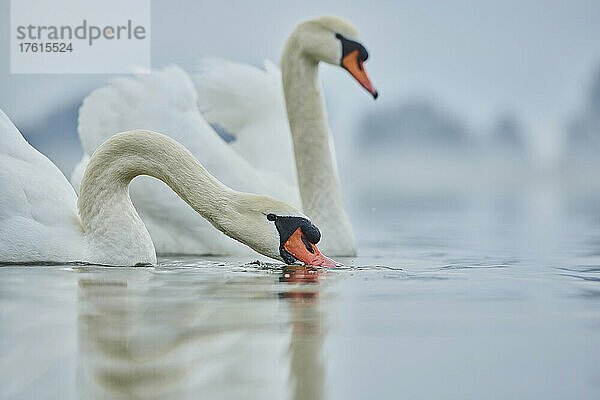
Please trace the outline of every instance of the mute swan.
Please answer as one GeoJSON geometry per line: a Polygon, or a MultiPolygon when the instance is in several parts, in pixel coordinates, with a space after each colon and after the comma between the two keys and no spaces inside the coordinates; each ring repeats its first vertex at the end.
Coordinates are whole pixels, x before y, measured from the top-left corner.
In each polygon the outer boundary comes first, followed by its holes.
{"type": "Polygon", "coordinates": [[[322,255],[315,245],[320,240],[320,232],[306,217],[292,206],[267,197],[232,190],[210,175],[186,148],[170,137],[149,131],[138,130],[121,133],[111,137],[94,152],[89,161],[81,183],[79,199],[67,180],[52,162],[28,144],[7,116],[0,109],[0,185],[3,189],[0,195],[0,262],[19,262],[42,261],[71,262],[77,261],[110,265],[156,264],[155,249],[149,233],[130,200],[128,188],[131,181],[138,175],[148,175],[163,181],[197,213],[208,220],[217,229],[266,256],[292,263],[298,260],[309,264],[333,266],[334,262],[322,255]]]}
{"type": "MultiPolygon", "coordinates": [[[[85,155],[74,172],[72,182],[77,188],[89,154],[113,132],[141,128],[165,132],[186,146],[214,174],[225,183],[240,190],[262,193],[298,206],[319,225],[324,235],[321,246],[327,254],[349,256],[356,255],[356,239],[343,205],[323,98],[318,78],[319,61],[342,66],[376,99],[377,94],[362,65],[369,55],[364,47],[356,41],[357,31],[349,22],[337,17],[320,17],[300,24],[288,38],[282,57],[282,75],[273,64],[266,64],[266,72],[250,66],[212,59],[205,62],[203,72],[196,77],[196,89],[188,74],[176,66],[134,77],[114,80],[107,86],[93,92],[85,99],[79,113],[79,133],[85,155]],[[236,140],[229,145],[215,132],[198,111],[201,107],[210,121],[222,126],[236,134],[236,140]]],[[[132,184],[132,197],[150,232],[159,252],[194,253],[237,253],[244,250],[227,238],[210,229],[168,190],[155,182],[141,180],[132,184]]]]}

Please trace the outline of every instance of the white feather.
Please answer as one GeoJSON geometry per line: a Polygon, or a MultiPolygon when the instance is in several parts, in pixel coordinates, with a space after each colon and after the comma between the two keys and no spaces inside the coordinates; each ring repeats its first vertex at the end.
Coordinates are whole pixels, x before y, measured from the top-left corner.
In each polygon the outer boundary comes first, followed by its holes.
{"type": "Polygon", "coordinates": [[[57,167],[48,159],[28,144],[4,112],[0,109],[0,186],[2,190],[0,197],[0,261],[5,262],[38,261],[60,261],[66,257],[71,259],[85,251],[85,244],[76,206],[77,197],[71,185],[57,167]]]}
{"type": "Polygon", "coordinates": [[[199,93],[199,107],[207,121],[220,126],[234,134],[236,140],[229,144],[234,151],[263,173],[275,174],[279,180],[297,188],[297,178],[295,161],[285,106],[280,70],[272,63],[265,61],[265,70],[248,65],[217,58],[207,58],[200,61],[198,71],[194,76],[194,82],[199,93]]]}

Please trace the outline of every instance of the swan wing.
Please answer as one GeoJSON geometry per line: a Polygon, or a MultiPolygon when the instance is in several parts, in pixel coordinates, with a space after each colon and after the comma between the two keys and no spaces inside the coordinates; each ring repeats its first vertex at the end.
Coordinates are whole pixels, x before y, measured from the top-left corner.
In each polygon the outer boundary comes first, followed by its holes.
{"type": "Polygon", "coordinates": [[[256,168],[262,171],[276,171],[278,178],[297,187],[297,177],[291,137],[285,106],[280,69],[267,59],[264,70],[244,63],[238,63],[219,58],[212,57],[201,60],[194,76],[194,81],[198,93],[199,107],[208,122],[222,127],[234,136],[235,140],[230,143],[231,148],[256,168]]]}
{"type": "MultiPolygon", "coordinates": [[[[295,195],[292,187],[280,184],[274,174],[256,169],[225,143],[200,114],[197,105],[197,94],[189,75],[179,67],[173,65],[160,70],[154,70],[147,73],[113,80],[106,86],[92,92],[84,101],[79,112],[78,132],[86,155],[91,155],[98,146],[114,133],[132,129],[148,129],[169,135],[189,149],[208,171],[224,183],[237,190],[268,195],[292,203],[295,195]]],[[[133,181],[130,188],[131,197],[153,240],[157,251],[163,253],[212,254],[234,254],[250,252],[247,248],[218,231],[192,209],[162,182],[143,176],[133,181]]],[[[85,162],[85,156],[73,177],[76,186],[85,162]]]]}
{"type": "Polygon", "coordinates": [[[77,197],[73,188],[58,168],[47,158],[29,144],[4,112],[0,110],[0,202],[0,262],[49,261],[57,261],[66,259],[79,260],[84,258],[83,232],[77,212],[77,197]]]}

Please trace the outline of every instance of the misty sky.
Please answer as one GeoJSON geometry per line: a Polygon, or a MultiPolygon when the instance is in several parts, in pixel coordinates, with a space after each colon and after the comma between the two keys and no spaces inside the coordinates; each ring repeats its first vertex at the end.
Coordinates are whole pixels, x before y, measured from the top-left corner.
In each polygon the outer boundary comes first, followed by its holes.
{"type": "MultiPolygon", "coordinates": [[[[600,7],[599,1],[443,1],[345,1],[341,0],[289,2],[256,1],[152,1],[152,61],[155,68],[174,62],[191,71],[197,59],[204,55],[215,55],[258,64],[266,57],[278,63],[285,38],[297,23],[310,17],[323,14],[337,14],[351,20],[360,31],[363,42],[370,52],[367,68],[382,97],[375,103],[343,73],[333,68],[324,68],[323,77],[331,120],[347,120],[348,110],[367,110],[414,96],[433,98],[477,127],[485,128],[499,112],[515,112],[532,131],[557,131],[568,117],[581,106],[585,86],[600,63],[600,7]]],[[[0,49],[2,56],[0,66],[0,106],[20,125],[26,125],[61,106],[71,104],[106,81],[107,75],[11,75],[9,61],[9,0],[0,0],[0,49]]]]}

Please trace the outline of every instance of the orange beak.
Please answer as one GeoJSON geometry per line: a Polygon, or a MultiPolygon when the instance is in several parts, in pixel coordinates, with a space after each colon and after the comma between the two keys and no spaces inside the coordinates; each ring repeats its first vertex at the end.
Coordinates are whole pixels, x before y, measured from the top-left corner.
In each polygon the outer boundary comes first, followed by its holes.
{"type": "Polygon", "coordinates": [[[290,237],[284,245],[285,250],[297,259],[303,262],[308,266],[319,266],[336,267],[341,265],[320,253],[316,245],[308,242],[304,236],[303,236],[301,228],[298,228],[290,237]]]}
{"type": "Polygon", "coordinates": [[[342,60],[342,65],[363,87],[372,94],[372,95],[375,100],[378,96],[378,93],[371,82],[364,68],[364,61],[358,58],[359,54],[359,50],[354,50],[345,56],[342,60]]]}

